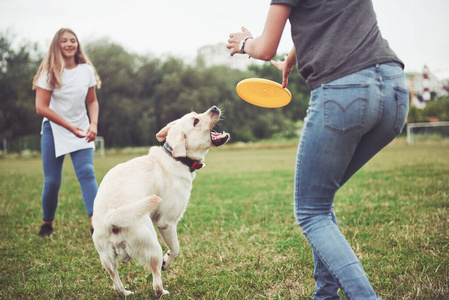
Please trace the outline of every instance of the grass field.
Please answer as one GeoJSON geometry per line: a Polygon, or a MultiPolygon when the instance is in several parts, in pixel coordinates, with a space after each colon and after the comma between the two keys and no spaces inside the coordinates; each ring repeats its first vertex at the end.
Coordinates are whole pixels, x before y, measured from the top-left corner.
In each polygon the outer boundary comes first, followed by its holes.
{"type": "MultiPolygon", "coordinates": [[[[296,145],[287,143],[274,147],[269,144],[241,148],[231,145],[212,151],[207,156],[207,167],[198,171],[189,205],[178,229],[182,253],[167,272],[163,273],[164,286],[171,293],[163,299],[311,299],[314,290],[312,254],[309,246],[295,222],[292,208],[293,180],[296,145]]],[[[341,228],[361,261],[378,295],[384,299],[449,299],[449,146],[445,144],[433,144],[412,146],[396,141],[381,152],[349,181],[336,196],[335,207],[341,228]]],[[[42,219],[40,199],[43,178],[40,158],[5,158],[0,161],[0,299],[116,299],[108,273],[102,268],[92,241],[79,187],[68,155],[64,164],[63,179],[53,237],[43,239],[36,236],[42,219]]],[[[119,272],[126,287],[136,293],[128,299],[155,299],[151,274],[132,261],[120,265],[119,272]]],[[[95,163],[97,178],[99,183],[110,167],[140,154],[110,151],[105,158],[97,157],[95,163]]]]}

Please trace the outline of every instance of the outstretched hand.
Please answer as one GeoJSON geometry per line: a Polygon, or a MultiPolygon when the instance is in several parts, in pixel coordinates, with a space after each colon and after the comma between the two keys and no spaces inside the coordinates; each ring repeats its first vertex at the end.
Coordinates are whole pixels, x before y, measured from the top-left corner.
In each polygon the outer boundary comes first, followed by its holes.
{"type": "Polygon", "coordinates": [[[244,27],[242,27],[242,32],[232,33],[229,36],[228,43],[226,47],[231,50],[230,55],[232,56],[237,53],[241,53],[240,48],[240,41],[244,40],[245,38],[252,37],[252,34],[244,27]]]}
{"type": "Polygon", "coordinates": [[[284,55],[284,61],[278,61],[280,60],[274,61],[276,60],[271,60],[271,63],[277,68],[281,71],[283,72],[283,78],[282,87],[285,88],[287,87],[288,83],[288,78],[292,71],[294,67],[294,64],[292,65],[288,63],[288,56],[286,55],[284,55]]]}

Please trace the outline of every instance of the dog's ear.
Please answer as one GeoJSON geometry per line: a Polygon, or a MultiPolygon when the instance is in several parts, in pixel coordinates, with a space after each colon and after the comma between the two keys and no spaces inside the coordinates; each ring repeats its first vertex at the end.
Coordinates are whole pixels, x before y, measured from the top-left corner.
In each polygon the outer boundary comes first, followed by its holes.
{"type": "Polygon", "coordinates": [[[167,135],[169,130],[176,124],[176,121],[174,121],[169,123],[156,134],[157,140],[160,142],[164,141],[167,135]]]}
{"type": "Polygon", "coordinates": [[[175,144],[171,146],[174,148],[173,149],[172,154],[173,157],[186,157],[186,135],[182,132],[181,131],[179,135],[177,135],[177,140],[175,144]]]}

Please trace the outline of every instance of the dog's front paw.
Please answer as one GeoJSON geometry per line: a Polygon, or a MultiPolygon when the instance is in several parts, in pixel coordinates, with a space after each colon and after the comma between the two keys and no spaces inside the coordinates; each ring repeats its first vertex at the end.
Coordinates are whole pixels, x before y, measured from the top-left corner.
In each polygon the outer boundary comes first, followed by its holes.
{"type": "Polygon", "coordinates": [[[166,263],[166,260],[164,255],[164,260],[163,261],[161,270],[164,271],[166,271],[168,268],[169,264],[166,263]]]}
{"type": "Polygon", "coordinates": [[[169,250],[164,257],[162,265],[162,271],[166,271],[173,261],[174,259],[171,254],[169,250]]]}

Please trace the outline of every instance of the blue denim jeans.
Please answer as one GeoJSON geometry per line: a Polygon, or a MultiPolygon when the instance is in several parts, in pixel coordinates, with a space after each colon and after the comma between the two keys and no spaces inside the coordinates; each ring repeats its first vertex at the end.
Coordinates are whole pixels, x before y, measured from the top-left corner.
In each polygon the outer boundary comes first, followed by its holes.
{"type": "Polygon", "coordinates": [[[347,299],[378,299],[360,263],[351,247],[339,229],[333,208],[334,196],[337,191],[351,176],[400,133],[405,123],[409,106],[409,96],[403,71],[397,63],[387,63],[366,69],[323,85],[312,91],[310,101],[298,150],[295,178],[295,217],[312,248],[315,268],[314,277],[316,282],[314,299],[339,299],[338,288],[342,289],[347,299]]]}
{"type": "MultiPolygon", "coordinates": [[[[58,203],[58,196],[62,178],[62,171],[64,156],[55,157],[54,141],[51,127],[48,121],[44,122],[41,140],[41,151],[44,175],[44,185],[42,195],[43,221],[53,221],[58,203]]],[[[72,164],[81,187],[82,197],[89,217],[93,216],[93,204],[98,188],[93,166],[94,157],[92,148],[75,151],[71,153],[72,164]]]]}

